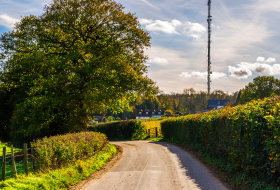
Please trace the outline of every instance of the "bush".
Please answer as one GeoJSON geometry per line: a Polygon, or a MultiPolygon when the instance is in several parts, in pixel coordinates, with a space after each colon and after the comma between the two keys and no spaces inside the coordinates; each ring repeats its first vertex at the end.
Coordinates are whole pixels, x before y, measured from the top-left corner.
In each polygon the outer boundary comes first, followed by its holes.
{"type": "Polygon", "coordinates": [[[36,161],[39,165],[41,169],[56,168],[67,164],[72,163],[78,160],[84,159],[92,156],[103,149],[108,143],[107,137],[103,134],[94,132],[80,132],[82,133],[69,134],[57,136],[53,136],[48,138],[46,137],[41,140],[37,140],[32,143],[31,142],[31,146],[35,148],[36,152],[36,161]]]}
{"type": "Polygon", "coordinates": [[[136,140],[145,139],[147,136],[145,127],[140,120],[128,120],[126,121],[119,121],[101,124],[98,124],[94,126],[88,128],[89,131],[94,131],[103,133],[110,139],[131,139],[131,138],[136,140]]]}
{"type": "Polygon", "coordinates": [[[221,158],[227,162],[235,171],[239,171],[265,179],[269,181],[280,183],[280,132],[279,128],[280,124],[280,97],[276,96],[271,98],[267,98],[263,100],[253,101],[246,104],[208,112],[201,114],[191,115],[183,117],[165,120],[161,122],[161,127],[162,133],[165,138],[173,139],[184,143],[188,145],[203,147],[205,152],[212,156],[221,158]]]}

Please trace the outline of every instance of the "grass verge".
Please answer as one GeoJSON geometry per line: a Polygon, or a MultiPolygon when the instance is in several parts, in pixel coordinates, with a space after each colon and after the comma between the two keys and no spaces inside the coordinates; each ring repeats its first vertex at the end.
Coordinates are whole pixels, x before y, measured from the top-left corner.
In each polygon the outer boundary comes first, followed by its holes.
{"type": "MultiPolygon", "coordinates": [[[[6,153],[7,155],[11,154],[11,147],[7,144],[9,143],[5,143],[0,140],[0,156],[3,156],[3,147],[6,147],[6,153]]],[[[14,147],[14,153],[19,152],[22,150],[17,147],[14,147]]]]}
{"type": "Polygon", "coordinates": [[[232,168],[231,165],[224,160],[220,158],[212,157],[208,154],[202,146],[195,144],[190,145],[183,142],[178,141],[169,139],[161,138],[150,138],[149,140],[168,142],[170,142],[182,148],[192,152],[195,156],[205,164],[209,166],[210,169],[215,171],[217,175],[225,181],[227,181],[234,189],[243,190],[280,190],[280,187],[275,184],[271,184],[270,182],[253,175],[252,173],[245,173],[241,171],[237,171],[232,168]]]}
{"type": "Polygon", "coordinates": [[[26,175],[21,175],[16,179],[9,179],[4,182],[0,182],[0,189],[7,190],[25,189],[26,190],[45,190],[68,189],[74,185],[85,179],[97,171],[102,167],[116,155],[117,151],[116,147],[108,143],[99,153],[92,157],[86,160],[79,160],[74,164],[69,165],[63,168],[55,170],[51,170],[45,173],[39,173],[31,174],[27,177],[26,175]]]}

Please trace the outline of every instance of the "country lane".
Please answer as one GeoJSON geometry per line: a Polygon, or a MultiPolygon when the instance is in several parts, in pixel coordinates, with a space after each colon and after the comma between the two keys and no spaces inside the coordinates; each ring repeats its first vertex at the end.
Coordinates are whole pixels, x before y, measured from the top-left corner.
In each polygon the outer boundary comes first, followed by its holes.
{"type": "Polygon", "coordinates": [[[122,146],[124,151],[122,159],[114,166],[112,170],[103,175],[100,179],[91,181],[81,189],[85,190],[164,190],[228,190],[219,180],[214,177],[206,167],[185,151],[178,147],[168,143],[163,142],[141,141],[116,141],[110,143],[122,146]]]}

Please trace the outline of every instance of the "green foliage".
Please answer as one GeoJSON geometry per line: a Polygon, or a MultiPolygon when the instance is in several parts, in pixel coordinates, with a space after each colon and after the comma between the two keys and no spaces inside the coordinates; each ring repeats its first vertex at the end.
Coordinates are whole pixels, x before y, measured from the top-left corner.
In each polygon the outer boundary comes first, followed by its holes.
{"type": "Polygon", "coordinates": [[[173,115],[173,111],[171,110],[165,110],[166,117],[167,116],[172,116],[173,115]]]}
{"type": "Polygon", "coordinates": [[[92,127],[88,127],[89,132],[90,131],[94,131],[103,133],[110,139],[133,139],[138,140],[145,139],[147,136],[145,127],[140,120],[130,120],[128,121],[119,121],[102,124],[98,124],[92,127]]]}
{"type": "Polygon", "coordinates": [[[254,99],[262,99],[266,97],[271,97],[275,95],[280,95],[280,80],[275,78],[272,76],[260,76],[253,79],[253,82],[249,83],[242,91],[240,97],[240,103],[242,104],[250,101],[254,99]]]}
{"type": "Polygon", "coordinates": [[[107,120],[107,121],[111,122],[109,121],[114,121],[114,117],[110,116],[109,116],[107,120]]]}
{"type": "Polygon", "coordinates": [[[167,110],[171,110],[175,113],[184,110],[183,112],[187,112],[187,108],[192,108],[196,111],[200,111],[204,109],[207,109],[208,105],[208,99],[230,99],[230,102],[235,102],[238,94],[238,91],[232,94],[228,94],[220,90],[216,90],[211,93],[210,95],[206,92],[200,91],[196,91],[192,88],[188,88],[190,89],[184,89],[183,93],[182,94],[176,93],[167,94],[161,93],[157,96],[158,99],[160,104],[159,108],[162,109],[167,110]]]}
{"type": "Polygon", "coordinates": [[[40,165],[40,169],[44,169],[55,168],[59,167],[64,166],[70,163],[74,163],[75,161],[91,157],[104,148],[109,142],[104,134],[93,132],[80,132],[82,133],[69,134],[57,136],[53,136],[48,138],[46,137],[41,140],[39,139],[30,144],[35,148],[36,152],[36,162],[40,165]]]}
{"type": "Polygon", "coordinates": [[[72,186],[76,184],[90,176],[97,171],[107,163],[112,157],[116,155],[117,149],[112,144],[108,144],[99,152],[95,152],[95,155],[85,160],[80,160],[75,163],[63,168],[52,170],[47,173],[30,173],[28,177],[25,175],[21,175],[16,179],[9,179],[4,182],[0,182],[0,189],[7,190],[18,190],[22,189],[39,190],[45,189],[58,190],[62,190],[60,189],[67,190],[72,186]]]}
{"type": "Polygon", "coordinates": [[[195,144],[200,147],[211,156],[220,158],[229,163],[235,172],[241,171],[249,175],[258,177],[276,183],[280,184],[280,132],[279,128],[280,124],[280,96],[266,98],[261,101],[252,101],[244,105],[240,105],[235,107],[228,107],[224,109],[211,111],[201,114],[191,115],[184,117],[168,119],[161,122],[161,128],[164,138],[173,139],[177,141],[183,142],[188,145],[195,144]]]}
{"type": "Polygon", "coordinates": [[[10,133],[13,138],[19,140],[31,141],[36,138],[85,130],[88,122],[87,115],[94,112],[104,113],[108,110],[115,112],[120,112],[131,109],[129,103],[136,99],[135,93],[153,97],[158,90],[154,82],[146,76],[147,68],[143,63],[149,58],[144,55],[144,48],[150,45],[150,36],[142,28],[135,15],[123,11],[124,7],[113,0],[75,0],[71,1],[65,0],[54,0],[45,6],[43,14],[39,16],[25,16],[16,25],[14,31],[5,33],[1,36],[1,47],[0,62],[2,70],[0,74],[0,93],[11,93],[8,99],[3,100],[5,104],[9,101],[9,111],[6,115],[8,119],[0,126],[1,132],[7,128],[6,134],[10,133]]]}

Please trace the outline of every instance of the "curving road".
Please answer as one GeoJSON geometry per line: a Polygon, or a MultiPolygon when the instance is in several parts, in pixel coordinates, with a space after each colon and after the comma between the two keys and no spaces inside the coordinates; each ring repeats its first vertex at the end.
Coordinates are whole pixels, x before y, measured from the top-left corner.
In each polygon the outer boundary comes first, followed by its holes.
{"type": "Polygon", "coordinates": [[[140,141],[123,141],[119,142],[111,142],[112,144],[116,144],[123,147],[124,150],[123,157],[120,161],[111,171],[107,173],[98,180],[94,180],[88,183],[83,189],[86,190],[164,190],[182,190],[180,189],[189,190],[225,190],[227,189],[218,179],[214,178],[208,170],[201,164],[193,158],[185,151],[171,144],[162,142],[140,141]]]}

